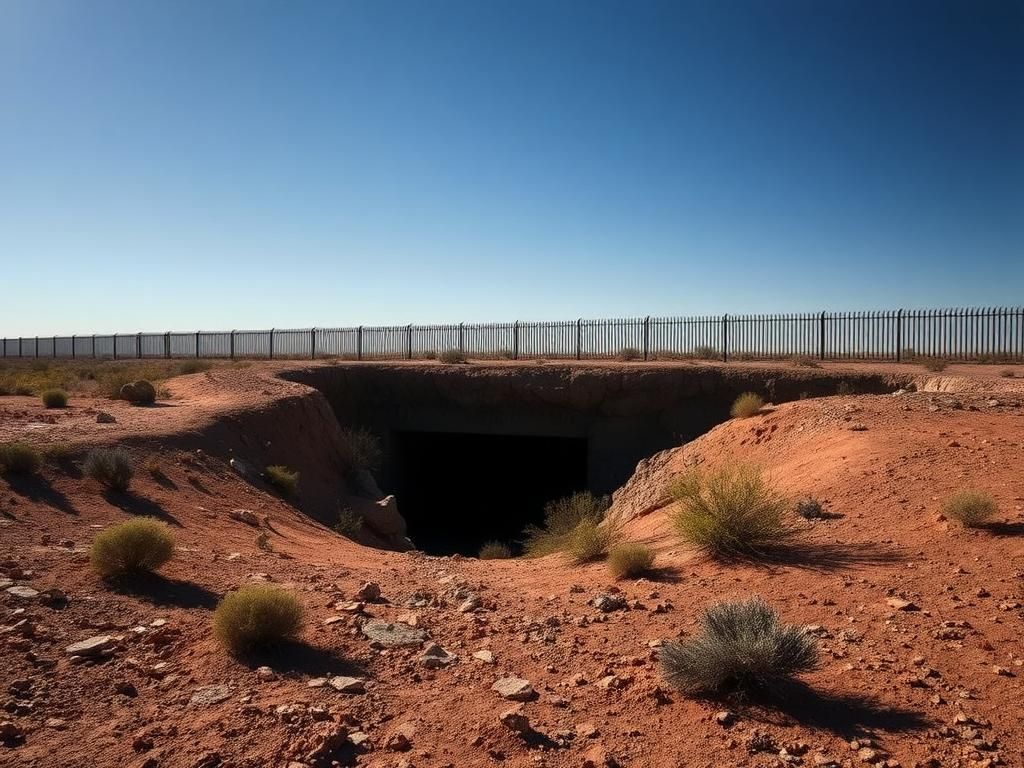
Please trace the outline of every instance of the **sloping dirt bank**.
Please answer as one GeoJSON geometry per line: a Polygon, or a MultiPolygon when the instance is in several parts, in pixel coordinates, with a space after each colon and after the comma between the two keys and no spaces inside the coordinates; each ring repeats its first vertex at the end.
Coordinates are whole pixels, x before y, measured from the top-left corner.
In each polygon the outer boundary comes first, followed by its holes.
{"type": "MultiPolygon", "coordinates": [[[[0,683],[4,704],[0,765],[177,768],[350,765],[425,768],[495,766],[570,768],[617,765],[641,768],[688,766],[871,765],[981,768],[1024,761],[1021,729],[1024,490],[1019,469],[1024,453],[1024,396],[994,378],[976,381],[985,394],[920,393],[815,399],[789,402],[761,416],[724,425],[659,459],[664,471],[634,478],[615,503],[659,494],[664,480],[691,461],[708,468],[730,456],[761,464],[788,494],[815,493],[835,517],[813,524],[791,559],[764,565],[720,565],[689,553],[670,533],[665,508],[653,502],[627,528],[659,551],[660,580],[612,582],[602,563],[576,569],[557,557],[528,561],[482,561],[379,551],[354,544],[308,519],[276,495],[226,469],[226,456],[244,450],[265,462],[253,441],[221,433],[242,396],[223,378],[170,381],[182,426],[167,427],[165,409],[117,409],[118,425],[92,425],[78,409],[48,425],[41,410],[18,398],[0,398],[2,438],[128,440],[141,457],[158,454],[166,480],[139,471],[131,501],[104,496],[71,464],[49,464],[36,482],[0,480],[0,578],[44,594],[0,592],[0,683]],[[656,671],[657,640],[692,634],[700,608],[717,599],[762,594],[790,622],[815,626],[823,650],[821,667],[771,708],[691,700],[667,689],[656,671]],[[297,591],[308,612],[302,642],[261,657],[232,658],[212,642],[211,610],[226,590],[265,579],[297,591]],[[161,578],[115,590],[90,573],[85,552],[97,530],[141,512],[165,517],[178,536],[178,551],[161,578]],[[423,645],[378,650],[359,630],[367,616],[416,624],[459,660],[441,669],[422,663],[423,645]],[[999,526],[966,532],[937,517],[943,495],[966,484],[989,489],[1000,502],[999,526]],[[522,706],[531,726],[547,737],[525,740],[498,720],[513,704],[490,689],[496,679],[513,675],[528,679],[537,695],[522,706]],[[94,661],[73,663],[66,646],[96,635],[111,635],[111,653],[94,661]],[[236,506],[256,510],[273,551],[258,548],[255,528],[228,516],[236,506]],[[604,614],[588,602],[613,588],[622,591],[629,608],[604,614]],[[349,612],[363,582],[378,582],[385,600],[349,612]],[[321,680],[342,675],[363,678],[365,693],[343,693],[321,680]],[[728,705],[738,717],[727,727],[715,718],[728,705]],[[49,587],[66,592],[67,604],[45,599],[49,587]],[[899,597],[917,610],[897,610],[888,600],[899,597]],[[493,664],[473,656],[490,650],[493,664]],[[461,608],[475,594],[480,607],[461,608]]],[[[255,412],[305,389],[244,369],[231,373],[255,412]]],[[[272,427],[270,410],[253,429],[272,427]]]]}

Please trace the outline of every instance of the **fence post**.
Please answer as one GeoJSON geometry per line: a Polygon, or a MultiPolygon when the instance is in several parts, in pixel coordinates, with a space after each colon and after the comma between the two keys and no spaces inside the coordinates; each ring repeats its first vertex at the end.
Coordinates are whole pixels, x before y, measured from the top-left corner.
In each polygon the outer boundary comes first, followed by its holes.
{"type": "Polygon", "coordinates": [[[52,356],[55,360],[57,357],[57,336],[54,334],[52,344],[52,356]]]}
{"type": "Polygon", "coordinates": [[[112,337],[113,355],[113,359],[117,361],[117,338],[118,334],[114,333],[112,337]]]}
{"type": "Polygon", "coordinates": [[[230,331],[229,342],[230,359],[235,360],[235,330],[233,329],[230,331]]]}
{"type": "Polygon", "coordinates": [[[819,357],[821,360],[825,360],[826,354],[825,335],[826,319],[826,314],[823,310],[820,314],[819,323],[819,357]]]}
{"type": "Polygon", "coordinates": [[[315,336],[316,329],[312,328],[310,332],[311,350],[311,359],[315,359],[316,355],[316,351],[315,336]]]}
{"type": "Polygon", "coordinates": [[[95,334],[92,334],[91,339],[91,346],[92,358],[95,359],[96,357],[96,338],[95,334]]]}
{"type": "MultiPolygon", "coordinates": [[[[72,334],[71,339],[71,343],[72,359],[76,358],[76,336],[72,334]]],[[[5,345],[5,352],[6,350],[6,343],[5,345]]]]}
{"type": "Polygon", "coordinates": [[[18,356],[20,359],[23,355],[23,341],[22,337],[19,336],[18,343],[18,356]]]}
{"type": "Polygon", "coordinates": [[[269,359],[273,359],[274,351],[274,337],[275,329],[272,328],[270,331],[269,342],[269,359]]]}
{"type": "Polygon", "coordinates": [[[576,359],[581,361],[582,351],[582,336],[581,332],[582,318],[578,318],[576,324],[576,359]]]}
{"type": "Polygon", "coordinates": [[[649,357],[649,334],[650,316],[646,316],[643,323],[643,357],[644,361],[648,361],[649,357]]]}
{"type": "Polygon", "coordinates": [[[407,326],[407,350],[406,358],[411,361],[412,357],[412,323],[407,326]]]}
{"type": "Polygon", "coordinates": [[[195,333],[195,355],[197,359],[200,357],[200,331],[197,330],[195,333]]]}
{"type": "Polygon", "coordinates": [[[515,320],[513,327],[513,360],[519,360],[519,321],[515,320]]]}
{"type": "Polygon", "coordinates": [[[728,313],[722,316],[722,358],[723,362],[728,362],[728,313]]]}
{"type": "Polygon", "coordinates": [[[35,338],[35,344],[34,357],[37,358],[39,357],[39,338],[37,335],[35,338]]]}
{"type": "Polygon", "coordinates": [[[357,326],[357,360],[362,360],[362,346],[363,326],[357,326]]]}
{"type": "Polygon", "coordinates": [[[164,339],[165,356],[167,359],[171,359],[171,344],[170,339],[171,333],[166,331],[164,339]]]}
{"type": "Polygon", "coordinates": [[[902,350],[902,319],[903,309],[898,309],[896,316],[896,354],[895,356],[896,362],[901,362],[902,350]]]}
{"type": "Polygon", "coordinates": [[[461,321],[459,324],[459,349],[460,353],[464,355],[464,325],[461,321]]]}
{"type": "Polygon", "coordinates": [[[141,332],[138,332],[136,336],[136,346],[137,358],[140,359],[142,358],[141,337],[141,332]]]}

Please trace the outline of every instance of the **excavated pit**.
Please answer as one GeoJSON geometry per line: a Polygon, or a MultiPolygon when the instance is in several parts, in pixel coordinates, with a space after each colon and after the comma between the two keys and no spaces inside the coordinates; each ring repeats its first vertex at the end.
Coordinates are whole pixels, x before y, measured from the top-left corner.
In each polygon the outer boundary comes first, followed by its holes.
{"type": "Polygon", "coordinates": [[[909,383],[892,375],[753,367],[553,364],[444,365],[344,363],[289,370],[281,375],[321,390],[342,427],[367,429],[379,438],[385,459],[375,476],[383,493],[395,495],[415,547],[432,554],[475,554],[485,541],[516,541],[526,525],[542,520],[544,502],[582,489],[607,495],[627,481],[640,459],[693,439],[728,418],[730,405],[741,392],[755,391],[771,403],[843,393],[886,393],[909,383]]]}

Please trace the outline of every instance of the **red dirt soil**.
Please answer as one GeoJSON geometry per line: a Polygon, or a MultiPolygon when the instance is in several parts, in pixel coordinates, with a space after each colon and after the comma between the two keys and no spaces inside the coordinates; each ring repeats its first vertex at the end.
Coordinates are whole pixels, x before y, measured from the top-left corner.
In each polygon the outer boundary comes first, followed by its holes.
{"type": "Polygon", "coordinates": [[[0,440],[72,443],[72,458],[47,463],[38,479],[0,479],[0,584],[64,591],[66,605],[0,591],[0,688],[6,698],[0,724],[0,765],[190,768],[348,764],[370,766],[668,766],[880,764],[929,767],[1020,765],[1024,759],[1022,716],[1024,581],[1024,379],[999,379],[991,369],[954,366],[948,375],[920,375],[921,391],[888,396],[844,396],[786,403],[749,419],[731,421],[686,445],[651,458],[615,497],[614,510],[631,518],[625,531],[657,549],[661,579],[614,582],[603,564],[574,568],[557,555],[537,560],[482,561],[381,551],[355,544],[305,516],[258,480],[243,480],[226,465],[233,452],[257,449],[303,472],[303,493],[326,497],[339,480],[329,407],[318,392],[274,377],[282,363],[215,370],[171,380],[166,407],[136,408],[117,402],[73,398],[69,410],[44,411],[35,398],[0,397],[0,440]],[[779,702],[723,702],[689,699],[668,688],[658,675],[656,641],[692,634],[701,608],[718,599],[762,595],[789,622],[816,626],[822,664],[779,702]],[[670,532],[663,486],[672,475],[690,466],[712,467],[729,458],[761,465],[782,492],[819,497],[831,517],[812,523],[790,557],[767,564],[717,564],[688,551],[670,532]],[[258,658],[234,659],[211,638],[212,609],[225,592],[252,581],[273,581],[297,592],[308,611],[301,643],[258,658]],[[89,569],[87,550],[97,530],[140,513],[157,515],[171,524],[179,549],[159,578],[117,590],[89,569]],[[429,669],[420,664],[421,646],[376,651],[357,629],[363,618],[341,610],[367,580],[379,583],[385,602],[365,604],[365,613],[394,622],[414,615],[433,640],[460,659],[448,668],[429,669]],[[106,496],[77,469],[85,446],[116,443],[129,447],[137,468],[128,497],[106,496]],[[942,498],[964,486],[989,490],[999,503],[998,524],[970,532],[940,517],[942,498]],[[498,721],[514,705],[490,689],[504,676],[526,677],[539,695],[522,708],[539,735],[527,740],[498,721]],[[64,648],[97,634],[118,637],[112,654],[97,662],[73,663],[64,648]],[[339,674],[366,678],[366,693],[349,695],[309,681],[339,674]],[[257,529],[227,515],[238,507],[255,510],[274,551],[256,546],[257,529]],[[587,601],[619,589],[631,607],[603,615],[587,601]],[[205,686],[224,686],[224,700],[206,704],[192,696],[205,686]],[[468,592],[481,596],[479,610],[458,610],[468,592]],[[167,477],[155,478],[142,467],[154,457],[167,477]],[[95,424],[97,408],[114,414],[117,424],[95,424]],[[481,648],[493,651],[494,665],[472,657],[481,648]],[[715,719],[726,708],[737,717],[728,727],[715,719]],[[369,737],[358,751],[349,745],[354,732],[369,737]],[[894,609],[891,598],[909,601],[916,610],[894,609]]]}

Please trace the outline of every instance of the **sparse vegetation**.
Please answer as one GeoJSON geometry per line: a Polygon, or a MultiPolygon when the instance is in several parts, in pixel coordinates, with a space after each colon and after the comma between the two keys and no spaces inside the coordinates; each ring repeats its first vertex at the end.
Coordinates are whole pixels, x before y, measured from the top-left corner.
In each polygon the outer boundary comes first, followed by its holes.
{"type": "Polygon", "coordinates": [[[241,652],[278,643],[296,635],[302,626],[304,613],[302,604],[294,594],[276,586],[255,584],[246,586],[225,596],[215,611],[213,625],[215,637],[232,652],[241,652]]]}
{"type": "Polygon", "coordinates": [[[265,468],[265,476],[268,482],[280,492],[283,496],[292,497],[297,494],[299,477],[299,473],[288,468],[282,465],[272,465],[265,468]]]}
{"type": "Polygon", "coordinates": [[[91,450],[86,457],[83,467],[85,474],[99,483],[106,489],[111,491],[124,492],[128,490],[133,474],[130,458],[127,452],[118,448],[110,449],[99,448],[91,450]]]}
{"type": "Polygon", "coordinates": [[[966,527],[982,527],[994,517],[997,511],[997,506],[993,497],[989,493],[973,490],[962,490],[947,499],[943,505],[942,512],[946,517],[957,521],[966,527]]]}
{"type": "Polygon", "coordinates": [[[922,357],[924,358],[919,358],[922,365],[925,369],[931,372],[940,372],[946,369],[948,364],[946,360],[936,357],[922,357]]]}
{"type": "Polygon", "coordinates": [[[629,578],[643,575],[651,570],[655,556],[653,550],[643,544],[629,542],[616,545],[611,548],[608,557],[609,570],[615,578],[629,578]]]}
{"type": "Polygon", "coordinates": [[[73,447],[68,442],[56,442],[45,445],[42,450],[42,454],[45,460],[51,463],[56,464],[69,460],[73,454],[73,447]]]}
{"type": "Polygon", "coordinates": [[[156,481],[162,483],[166,483],[169,479],[165,472],[161,463],[157,456],[152,456],[146,461],[145,468],[148,474],[156,481]]]}
{"type": "Polygon", "coordinates": [[[821,368],[821,364],[811,356],[804,354],[802,355],[797,355],[791,358],[791,362],[794,366],[813,368],[821,368]]]}
{"type": "Polygon", "coordinates": [[[545,555],[566,551],[572,533],[582,522],[601,523],[609,506],[609,499],[586,492],[580,492],[567,497],[555,500],[544,505],[544,527],[530,526],[524,531],[524,548],[527,555],[532,557],[545,555]]]}
{"type": "Polygon", "coordinates": [[[67,393],[61,389],[53,388],[42,391],[41,399],[45,407],[49,409],[63,408],[67,406],[68,398],[67,393]]]}
{"type": "Polygon", "coordinates": [[[505,559],[513,558],[513,553],[511,547],[503,542],[495,541],[491,541],[486,543],[480,548],[478,557],[482,560],[505,559]]]}
{"type": "Polygon", "coordinates": [[[709,360],[716,359],[720,356],[715,347],[708,345],[699,345],[693,349],[693,356],[699,359],[709,360]]]}
{"type": "Polygon", "coordinates": [[[438,356],[439,362],[446,364],[459,364],[466,363],[467,359],[463,352],[457,349],[449,349],[441,352],[438,356]]]}
{"type": "Polygon", "coordinates": [[[716,471],[705,473],[693,470],[677,478],[668,489],[677,505],[670,518],[677,533],[686,543],[714,557],[726,558],[763,556],[796,534],[796,530],[787,524],[785,519],[789,506],[788,502],[768,486],[757,468],[745,465],[728,465],[716,471]]]}
{"type": "Polygon", "coordinates": [[[637,349],[633,347],[624,347],[618,353],[617,358],[621,361],[634,361],[642,358],[642,353],[637,349]]]}
{"type": "Polygon", "coordinates": [[[42,463],[39,451],[33,445],[23,442],[17,441],[13,442],[0,444],[0,474],[6,474],[26,476],[34,474],[38,471],[42,463]]]}
{"type": "Polygon", "coordinates": [[[144,518],[139,518],[115,525],[100,532],[94,540],[90,550],[90,562],[94,570],[103,578],[123,576],[156,570],[172,558],[175,544],[168,526],[160,521],[144,518]]]}
{"type": "Polygon", "coordinates": [[[752,392],[745,392],[738,396],[733,403],[731,407],[730,412],[733,418],[747,418],[758,414],[764,406],[764,399],[759,395],[752,392]]]}
{"type": "Polygon", "coordinates": [[[379,438],[372,432],[363,428],[348,428],[342,430],[342,438],[349,451],[349,457],[352,467],[371,471],[379,468],[383,457],[383,453],[379,438]]]}
{"type": "Polygon", "coordinates": [[[340,507],[338,513],[337,520],[333,527],[336,532],[352,540],[356,540],[362,528],[363,522],[363,517],[348,507],[340,507]]]}
{"type": "Polygon", "coordinates": [[[268,533],[265,531],[260,531],[256,536],[255,542],[258,549],[265,552],[273,552],[274,549],[268,533]]]}
{"type": "Polygon", "coordinates": [[[0,361],[0,393],[10,393],[18,395],[41,395],[45,390],[60,389],[70,394],[97,395],[118,399],[122,385],[142,379],[155,383],[186,373],[212,368],[213,362],[202,360],[149,360],[145,361],[101,360],[8,360],[0,361]]]}
{"type": "Polygon", "coordinates": [[[1004,369],[1000,371],[1000,376],[1004,378],[1015,378],[1015,372],[1011,369],[1004,369]]]}
{"type": "Polygon", "coordinates": [[[603,522],[588,518],[581,521],[568,535],[566,551],[577,564],[589,563],[603,558],[607,556],[616,539],[617,529],[609,519],[603,522]]]}
{"type": "Polygon", "coordinates": [[[748,692],[758,689],[771,689],[779,683],[799,673],[813,669],[817,662],[817,647],[814,638],[801,627],[782,624],[775,610],[758,598],[747,601],[719,603],[705,610],[701,618],[701,632],[689,640],[665,642],[660,653],[660,663],[663,676],[669,684],[687,694],[717,694],[735,691],[748,692]]]}
{"type": "Polygon", "coordinates": [[[178,367],[178,375],[187,375],[207,371],[213,366],[209,361],[199,359],[183,360],[178,367]]]}
{"type": "Polygon", "coordinates": [[[807,497],[797,501],[796,506],[796,511],[799,516],[807,520],[822,519],[824,516],[824,510],[822,505],[819,500],[813,497],[807,497]]]}

